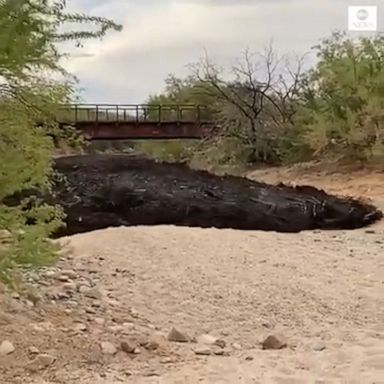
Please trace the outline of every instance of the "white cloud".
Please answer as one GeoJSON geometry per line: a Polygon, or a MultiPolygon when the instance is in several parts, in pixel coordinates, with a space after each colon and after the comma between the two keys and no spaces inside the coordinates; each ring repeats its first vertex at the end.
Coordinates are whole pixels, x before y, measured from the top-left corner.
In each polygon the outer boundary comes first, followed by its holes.
{"type": "Polygon", "coordinates": [[[83,0],[77,0],[73,3],[81,9],[89,9],[91,13],[115,18],[124,24],[124,32],[111,34],[101,42],[91,42],[82,52],[83,56],[73,58],[66,63],[67,68],[77,74],[86,90],[83,97],[88,101],[126,103],[144,101],[148,94],[161,90],[164,79],[169,72],[180,74],[186,74],[186,65],[199,59],[205,49],[220,62],[225,63],[239,55],[244,48],[261,49],[273,38],[276,47],[283,51],[296,51],[302,53],[309,50],[320,38],[328,36],[334,29],[345,29],[347,21],[347,6],[351,3],[347,0],[323,0],[314,2],[306,0],[236,1],[198,0],[137,2],[99,0],[86,5],[83,0]]]}

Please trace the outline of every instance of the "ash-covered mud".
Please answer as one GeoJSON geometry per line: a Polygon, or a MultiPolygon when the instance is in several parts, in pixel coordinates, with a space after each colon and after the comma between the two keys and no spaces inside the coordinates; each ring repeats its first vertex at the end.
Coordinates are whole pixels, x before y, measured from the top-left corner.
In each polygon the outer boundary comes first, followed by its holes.
{"type": "Polygon", "coordinates": [[[55,169],[66,177],[66,182],[57,181],[54,186],[55,196],[47,199],[63,205],[66,215],[66,228],[62,228],[55,236],[69,235],[109,227],[143,225],[160,225],[165,224],[182,226],[228,228],[247,230],[263,230],[285,232],[296,232],[312,229],[352,229],[370,225],[382,217],[382,213],[372,205],[357,200],[336,197],[310,186],[290,187],[282,185],[276,186],[269,185],[234,176],[217,176],[204,171],[193,170],[182,164],[159,163],[152,160],[123,155],[86,155],[82,156],[61,157],[55,160],[55,169]]]}

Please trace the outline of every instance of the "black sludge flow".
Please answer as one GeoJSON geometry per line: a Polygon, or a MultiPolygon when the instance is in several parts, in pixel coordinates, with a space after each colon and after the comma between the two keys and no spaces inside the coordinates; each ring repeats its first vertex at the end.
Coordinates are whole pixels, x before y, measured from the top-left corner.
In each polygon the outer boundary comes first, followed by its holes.
{"type": "Polygon", "coordinates": [[[353,229],[367,226],[382,218],[382,213],[372,205],[353,199],[336,197],[310,186],[290,187],[283,185],[273,186],[234,176],[217,176],[205,171],[196,171],[183,164],[160,163],[152,160],[123,155],[86,155],[80,156],[61,157],[55,160],[55,169],[62,176],[55,179],[54,193],[46,198],[48,202],[57,202],[64,207],[66,215],[66,228],[61,229],[55,236],[69,235],[113,226],[154,225],[166,224],[182,226],[228,228],[247,230],[260,230],[284,232],[296,232],[312,229],[353,229]]]}
{"type": "Polygon", "coordinates": [[[217,176],[204,171],[196,171],[182,164],[159,163],[152,160],[122,155],[86,155],[80,156],[61,157],[55,160],[55,168],[66,180],[58,177],[54,185],[54,195],[47,197],[48,201],[60,203],[64,207],[66,215],[66,228],[62,228],[56,235],[69,235],[113,226],[152,225],[167,224],[183,226],[227,228],[247,230],[262,230],[284,232],[297,232],[310,229],[352,229],[366,226],[382,218],[382,213],[373,206],[354,199],[344,199],[329,195],[322,191],[310,186],[290,187],[283,185],[273,186],[234,176],[217,176]]]}

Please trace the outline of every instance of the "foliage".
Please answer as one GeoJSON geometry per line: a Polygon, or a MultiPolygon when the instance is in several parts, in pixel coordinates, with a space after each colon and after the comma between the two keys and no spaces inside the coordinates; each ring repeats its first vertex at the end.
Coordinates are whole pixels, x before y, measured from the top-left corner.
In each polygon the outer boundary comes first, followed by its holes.
{"type": "Polygon", "coordinates": [[[384,144],[384,37],[378,36],[371,38],[360,38],[355,41],[340,33],[336,33],[316,47],[318,58],[317,66],[309,71],[303,83],[303,108],[300,120],[297,122],[305,131],[306,140],[316,155],[321,155],[327,153],[339,154],[355,159],[367,160],[373,153],[374,149],[384,144]]]}
{"type": "MultiPolygon", "coordinates": [[[[183,79],[171,74],[165,79],[165,88],[163,92],[159,94],[150,96],[147,101],[149,107],[147,117],[157,119],[159,114],[156,106],[163,105],[162,118],[167,119],[182,119],[180,120],[196,119],[196,109],[187,110],[181,107],[181,111],[177,111],[176,105],[183,106],[202,106],[200,117],[203,120],[210,120],[215,118],[219,108],[219,102],[216,96],[216,91],[199,81],[192,75],[183,79]]],[[[134,143],[134,147],[138,150],[152,157],[165,161],[184,161],[191,158],[199,144],[196,140],[176,140],[168,141],[156,140],[150,141],[146,140],[134,143]]]]}
{"type": "Polygon", "coordinates": [[[85,39],[102,37],[110,29],[120,30],[119,26],[107,19],[77,14],[69,14],[65,12],[65,1],[33,0],[0,0],[0,167],[0,232],[9,234],[9,239],[5,242],[0,239],[0,277],[9,281],[11,267],[25,263],[34,265],[52,260],[54,248],[47,238],[61,223],[62,213],[60,208],[41,203],[38,199],[17,201],[11,198],[24,190],[33,188],[47,191],[52,171],[50,166],[52,152],[54,148],[52,137],[60,137],[60,132],[53,118],[61,103],[68,103],[71,98],[73,81],[59,64],[63,54],[59,52],[57,44],[66,41],[72,41],[79,45],[85,39]],[[64,31],[67,23],[85,25],[88,29],[78,32],[64,31]],[[52,80],[54,74],[63,74],[61,82],[52,80]]]}
{"type": "Polygon", "coordinates": [[[302,69],[302,60],[298,59],[294,68],[288,57],[276,55],[270,46],[265,52],[254,54],[246,51],[243,56],[231,70],[232,77],[228,79],[223,69],[214,64],[207,58],[192,66],[192,74],[185,79],[181,79],[170,76],[167,80],[164,94],[150,98],[150,102],[172,104],[192,103],[209,105],[209,111],[208,118],[213,119],[220,128],[219,137],[214,137],[199,146],[198,150],[193,150],[193,158],[198,157],[208,163],[215,162],[219,164],[237,163],[246,164],[260,161],[267,162],[276,161],[280,155],[279,151],[280,139],[292,126],[294,116],[296,112],[296,100],[298,93],[299,80],[302,69]]]}
{"type": "Polygon", "coordinates": [[[191,75],[183,79],[170,74],[165,81],[165,88],[163,92],[157,95],[151,95],[148,100],[148,105],[170,105],[174,104],[189,105],[199,105],[207,107],[207,113],[206,117],[210,117],[216,113],[219,107],[219,102],[217,99],[217,92],[210,86],[202,82],[197,80],[195,76],[191,75]]]}
{"type": "Polygon", "coordinates": [[[313,48],[317,54],[317,62],[311,69],[304,71],[305,57],[280,56],[270,47],[263,52],[252,54],[247,50],[230,71],[224,70],[206,58],[192,66],[192,74],[184,80],[172,76],[168,78],[165,92],[151,99],[157,103],[173,103],[196,102],[213,106],[211,116],[220,128],[220,134],[193,151],[193,156],[204,158],[208,163],[229,164],[239,164],[295,162],[328,155],[366,161],[373,157],[384,158],[384,37],[351,39],[343,33],[335,33],[313,48]]]}
{"type": "Polygon", "coordinates": [[[196,147],[198,144],[198,140],[189,140],[175,139],[173,140],[146,140],[136,141],[133,145],[136,150],[143,153],[152,158],[168,162],[181,162],[188,161],[192,156],[196,147]]]}

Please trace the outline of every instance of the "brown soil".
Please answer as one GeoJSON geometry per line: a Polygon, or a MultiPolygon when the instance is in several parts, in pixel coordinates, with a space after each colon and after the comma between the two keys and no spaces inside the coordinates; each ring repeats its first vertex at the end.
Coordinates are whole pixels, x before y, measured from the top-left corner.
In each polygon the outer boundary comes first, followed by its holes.
{"type": "MultiPolygon", "coordinates": [[[[384,383],[384,310],[383,279],[384,224],[379,222],[370,228],[350,231],[310,231],[292,234],[224,229],[205,229],[168,226],[117,228],[77,235],[59,240],[69,244],[72,252],[52,268],[58,276],[42,277],[43,271],[27,275],[40,294],[62,291],[65,283],[57,280],[68,268],[74,272],[73,284],[89,281],[103,294],[96,300],[79,291],[61,299],[43,298],[33,307],[30,301],[1,296],[0,317],[0,342],[10,340],[17,349],[11,355],[0,357],[0,382],[6,384],[42,384],[65,383],[71,384],[164,383],[168,384],[201,383],[211,384],[262,383],[359,383],[384,383]],[[173,326],[191,337],[208,333],[225,341],[224,356],[198,356],[193,352],[198,346],[194,342],[180,344],[168,341],[166,337],[173,326]],[[136,355],[118,351],[113,357],[101,354],[99,344],[107,340],[118,348],[122,340],[127,340],[140,349],[136,355]],[[29,370],[34,357],[28,350],[32,346],[57,358],[47,369],[29,370]],[[260,342],[270,334],[283,336],[289,347],[279,350],[262,350],[260,342]]],[[[384,206],[384,177],[382,173],[357,172],[346,175],[293,169],[256,171],[257,180],[303,183],[324,188],[329,192],[373,198],[376,205],[384,206]]]]}

